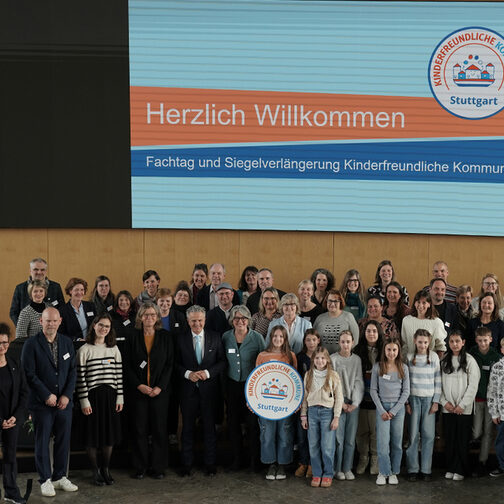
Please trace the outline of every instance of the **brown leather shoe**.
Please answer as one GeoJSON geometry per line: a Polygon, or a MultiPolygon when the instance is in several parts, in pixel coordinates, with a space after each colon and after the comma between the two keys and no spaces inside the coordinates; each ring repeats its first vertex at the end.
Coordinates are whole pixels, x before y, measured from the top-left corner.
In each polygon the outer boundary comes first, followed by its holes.
{"type": "Polygon", "coordinates": [[[307,465],[300,464],[295,472],[295,476],[300,478],[305,477],[307,470],[307,465]]]}

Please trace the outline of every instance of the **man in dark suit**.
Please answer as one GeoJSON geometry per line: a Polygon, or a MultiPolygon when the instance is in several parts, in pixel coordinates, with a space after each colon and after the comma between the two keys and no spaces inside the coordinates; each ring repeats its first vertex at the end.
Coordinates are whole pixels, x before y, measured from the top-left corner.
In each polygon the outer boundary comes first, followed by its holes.
{"type": "Polygon", "coordinates": [[[182,464],[181,475],[185,476],[190,474],[193,458],[194,432],[196,419],[200,414],[204,432],[204,452],[205,474],[211,476],[216,473],[216,442],[215,419],[215,406],[219,393],[219,378],[226,366],[226,360],[221,338],[218,333],[208,330],[204,330],[205,320],[205,309],[196,304],[188,309],[186,313],[189,329],[179,334],[177,340],[177,368],[181,383],[180,387],[181,409],[183,422],[182,435],[182,451],[181,456],[182,464]]]}
{"type": "MultiPolygon", "coordinates": [[[[211,284],[204,287],[199,291],[196,304],[203,307],[207,311],[208,311],[214,308],[218,305],[217,290],[218,286],[224,282],[226,275],[225,265],[219,263],[215,263],[210,266],[209,274],[210,273],[211,284]]],[[[240,304],[240,299],[238,293],[233,290],[234,293],[233,298],[233,305],[240,304]]]]}
{"type": "Polygon", "coordinates": [[[24,345],[21,358],[30,391],[28,405],[33,421],[35,437],[35,464],[40,477],[42,496],[55,496],[55,489],[73,492],[79,489],[66,478],[66,470],[69,453],[72,418],[72,398],[76,381],[75,354],[71,339],[57,333],[62,320],[57,309],[51,307],[44,310],[40,320],[43,331],[28,339],[24,345]],[[54,463],[51,471],[49,451],[50,434],[54,434],[54,463]]]}
{"type": "MultiPolygon", "coordinates": [[[[259,303],[262,293],[265,289],[269,287],[273,287],[274,278],[272,270],[268,268],[261,268],[257,274],[258,285],[258,289],[251,295],[249,297],[246,305],[249,309],[252,315],[253,315],[259,311],[259,303]]],[[[281,290],[277,289],[279,299],[281,299],[285,292],[281,290]]]]}
{"type": "Polygon", "coordinates": [[[40,257],[33,259],[30,263],[30,275],[27,281],[21,283],[16,286],[13,296],[10,309],[10,318],[16,326],[21,310],[30,304],[30,298],[28,294],[28,285],[35,280],[39,280],[45,282],[47,287],[47,292],[45,300],[46,304],[59,308],[65,303],[64,298],[60,284],[50,280],[46,277],[48,265],[46,261],[40,257]]]}

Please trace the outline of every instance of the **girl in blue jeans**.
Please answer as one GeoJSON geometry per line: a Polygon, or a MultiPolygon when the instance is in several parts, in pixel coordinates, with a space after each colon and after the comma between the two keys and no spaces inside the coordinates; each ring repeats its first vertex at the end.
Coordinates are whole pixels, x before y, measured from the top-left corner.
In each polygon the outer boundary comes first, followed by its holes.
{"type": "Polygon", "coordinates": [[[435,433],[436,414],[441,393],[441,374],[439,357],[435,352],[429,351],[432,335],[426,329],[419,329],[414,333],[415,352],[407,356],[410,381],[410,396],[406,406],[406,411],[410,417],[409,430],[409,446],[406,452],[406,457],[408,476],[408,481],[416,481],[419,473],[424,481],[430,481],[433,449],[435,433]],[[421,436],[421,465],[419,465],[419,454],[418,450],[419,438],[421,436]]]}
{"type": "MultiPolygon", "coordinates": [[[[310,461],[307,435],[307,431],[302,428],[300,412],[296,414],[297,439],[299,460],[299,465],[295,473],[295,477],[303,477],[312,478],[312,470],[310,461]]],[[[305,331],[303,342],[303,348],[301,352],[297,354],[297,369],[303,380],[305,375],[309,370],[311,366],[311,359],[314,352],[320,345],[320,337],[318,333],[315,329],[311,328],[305,331]]]]}
{"type": "MultiPolygon", "coordinates": [[[[270,465],[266,474],[266,480],[282,480],[286,479],[285,465],[292,463],[294,423],[295,415],[290,416],[279,420],[273,420],[259,417],[260,433],[261,455],[261,462],[270,465]]],[[[256,358],[256,367],[268,361],[277,361],[284,362],[294,367],[297,367],[297,360],[295,355],[290,348],[287,331],[282,325],[277,325],[272,328],[270,343],[266,350],[262,352],[256,358]]]]}
{"type": "Polygon", "coordinates": [[[311,464],[313,473],[311,487],[331,487],[334,472],[335,432],[338,427],[343,401],[342,389],[339,375],[333,370],[331,360],[327,349],[319,346],[312,356],[311,366],[304,379],[305,391],[301,413],[302,428],[308,429],[308,438],[311,464]]]}
{"type": "Polygon", "coordinates": [[[341,378],[344,402],[336,435],[336,454],[334,466],[335,475],[338,480],[354,480],[355,477],[351,469],[353,464],[355,447],[355,442],[359,416],[359,407],[364,395],[364,382],[362,372],[362,366],[360,357],[351,352],[354,341],[351,331],[345,330],[341,332],[339,341],[340,351],[330,356],[333,367],[341,378]]]}
{"type": "Polygon", "coordinates": [[[379,362],[375,363],[372,370],[370,393],[377,409],[376,420],[378,463],[379,473],[376,481],[376,485],[385,485],[388,477],[388,484],[398,484],[397,475],[400,471],[402,455],[402,445],[403,427],[405,410],[404,406],[410,394],[409,375],[407,366],[402,363],[400,341],[396,339],[386,339],[379,362]]]}

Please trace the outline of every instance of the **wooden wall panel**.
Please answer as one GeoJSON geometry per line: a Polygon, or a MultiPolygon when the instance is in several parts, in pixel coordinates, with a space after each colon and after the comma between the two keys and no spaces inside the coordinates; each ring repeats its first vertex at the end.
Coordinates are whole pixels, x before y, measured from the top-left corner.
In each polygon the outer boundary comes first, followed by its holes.
{"type": "MultiPolygon", "coordinates": [[[[45,259],[50,263],[48,255],[48,234],[46,229],[32,229],[20,230],[6,229],[0,231],[0,263],[2,266],[0,277],[0,320],[10,323],[9,312],[13,292],[16,285],[26,280],[29,275],[29,262],[36,257],[41,257],[45,259]]],[[[14,330],[14,325],[10,325],[14,330]]],[[[50,269],[49,274],[53,273],[50,269]]]]}
{"type": "Polygon", "coordinates": [[[224,263],[226,270],[226,279],[235,286],[239,277],[239,231],[216,231],[164,230],[145,230],[145,269],[155,269],[160,274],[162,286],[173,289],[180,280],[190,281],[194,264],[204,262],[208,267],[215,262],[224,263]]]}
{"type": "Polygon", "coordinates": [[[318,267],[323,267],[333,270],[333,233],[314,232],[242,231],[240,235],[240,261],[242,269],[248,265],[255,265],[259,268],[268,266],[274,273],[275,285],[284,291],[297,292],[297,285],[303,278],[309,278],[314,269],[318,267]]]}
{"type": "Polygon", "coordinates": [[[371,234],[367,233],[335,233],[334,246],[334,260],[335,266],[334,270],[338,286],[348,269],[355,268],[359,270],[366,288],[373,284],[378,263],[386,259],[392,261],[397,281],[406,286],[410,294],[423,287],[429,277],[428,256],[428,241],[424,235],[371,234]]]}
{"type": "Polygon", "coordinates": [[[501,284],[501,293],[504,289],[504,242],[503,238],[488,237],[456,236],[431,236],[429,240],[429,264],[431,265],[437,260],[444,260],[449,265],[449,282],[455,285],[466,283],[473,287],[473,292],[479,292],[482,276],[489,272],[497,275],[501,284]]]}
{"type": "Polygon", "coordinates": [[[146,269],[157,269],[162,279],[162,285],[173,288],[180,279],[189,280],[195,262],[222,262],[226,265],[228,281],[236,287],[242,269],[251,263],[258,267],[269,266],[274,272],[276,286],[288,291],[295,291],[299,281],[309,276],[316,267],[326,267],[334,272],[338,287],[346,270],[356,267],[361,272],[366,286],[372,284],[377,264],[383,259],[390,259],[394,265],[398,280],[406,286],[411,295],[428,283],[434,261],[441,259],[448,263],[450,271],[449,281],[454,284],[469,283],[478,291],[482,275],[488,271],[495,272],[504,283],[504,239],[492,237],[465,237],[459,236],[310,232],[156,230],[0,230],[0,258],[3,266],[0,277],[0,320],[7,320],[14,286],[28,277],[29,271],[28,263],[35,256],[45,257],[49,263],[49,277],[64,285],[71,276],[81,276],[89,282],[91,290],[96,275],[103,274],[110,276],[114,292],[126,288],[135,296],[142,290],[141,276],[146,269]]]}
{"type": "Polygon", "coordinates": [[[111,280],[113,292],[117,292],[122,289],[128,289],[135,297],[142,289],[141,277],[144,270],[144,256],[143,231],[139,230],[49,230],[49,254],[51,258],[51,277],[59,281],[63,290],[69,278],[76,276],[82,278],[89,283],[88,294],[90,294],[96,277],[101,274],[107,275],[111,280]]]}

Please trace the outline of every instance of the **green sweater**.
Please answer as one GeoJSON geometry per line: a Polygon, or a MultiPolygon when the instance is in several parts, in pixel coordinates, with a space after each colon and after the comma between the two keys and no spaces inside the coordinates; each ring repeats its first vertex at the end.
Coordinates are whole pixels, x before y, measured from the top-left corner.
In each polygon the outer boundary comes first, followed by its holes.
{"type": "Polygon", "coordinates": [[[484,354],[480,353],[478,346],[474,346],[470,351],[470,353],[475,359],[480,369],[481,374],[478,389],[476,396],[477,400],[486,400],[487,396],[487,390],[491,368],[493,364],[499,361],[501,357],[497,351],[490,346],[488,353],[484,354]]]}

